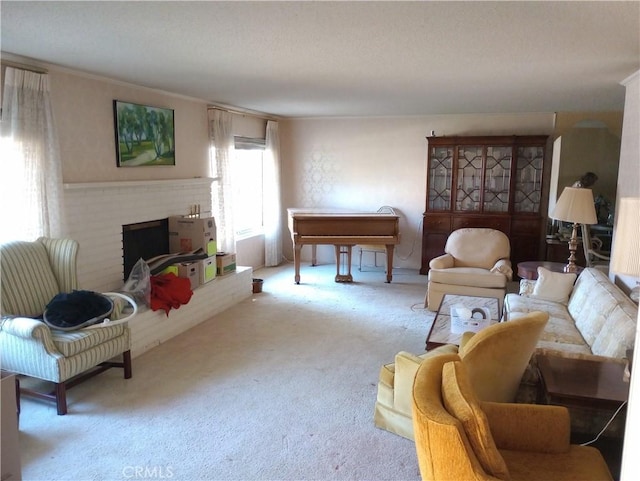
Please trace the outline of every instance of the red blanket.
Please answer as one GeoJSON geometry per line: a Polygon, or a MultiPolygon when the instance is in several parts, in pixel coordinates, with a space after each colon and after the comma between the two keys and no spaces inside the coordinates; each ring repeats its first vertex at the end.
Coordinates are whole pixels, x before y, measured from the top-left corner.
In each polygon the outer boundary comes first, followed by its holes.
{"type": "Polygon", "coordinates": [[[151,293],[150,306],[153,311],[164,309],[167,316],[172,308],[177,309],[183,304],[187,304],[190,300],[193,293],[189,279],[178,277],[173,273],[151,276],[151,293]]]}

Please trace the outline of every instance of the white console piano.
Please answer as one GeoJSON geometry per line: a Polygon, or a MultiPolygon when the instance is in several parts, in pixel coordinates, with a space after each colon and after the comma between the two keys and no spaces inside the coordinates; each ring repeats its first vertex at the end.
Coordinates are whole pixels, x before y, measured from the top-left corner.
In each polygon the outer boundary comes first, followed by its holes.
{"type": "Polygon", "coordinates": [[[352,282],[351,267],[351,253],[353,245],[385,245],[387,257],[386,282],[391,282],[392,278],[393,256],[395,245],[399,243],[399,216],[385,213],[360,213],[344,211],[333,211],[318,209],[288,208],[288,225],[292,238],[294,249],[295,283],[300,284],[300,253],[303,245],[312,245],[312,265],[316,265],[316,245],[335,245],[337,272],[335,282],[352,282]],[[340,272],[341,262],[341,256],[346,256],[346,262],[347,272],[340,272]]]}

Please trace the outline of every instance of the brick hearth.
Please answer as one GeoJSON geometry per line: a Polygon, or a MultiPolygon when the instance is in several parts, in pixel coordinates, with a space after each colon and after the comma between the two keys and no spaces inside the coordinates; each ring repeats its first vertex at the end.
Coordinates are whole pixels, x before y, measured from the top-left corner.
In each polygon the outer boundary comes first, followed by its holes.
{"type": "MultiPolygon", "coordinates": [[[[65,205],[68,224],[68,236],[79,242],[78,269],[79,283],[82,288],[102,292],[117,290],[123,285],[122,225],[188,214],[192,205],[199,205],[202,215],[211,215],[210,177],[192,179],[65,184],[65,205]]],[[[252,268],[239,267],[237,272],[217,279],[196,289],[190,303],[170,312],[168,319],[163,312],[155,312],[144,309],[129,323],[132,335],[132,355],[136,356],[228,308],[251,295],[252,277],[252,268]]]]}

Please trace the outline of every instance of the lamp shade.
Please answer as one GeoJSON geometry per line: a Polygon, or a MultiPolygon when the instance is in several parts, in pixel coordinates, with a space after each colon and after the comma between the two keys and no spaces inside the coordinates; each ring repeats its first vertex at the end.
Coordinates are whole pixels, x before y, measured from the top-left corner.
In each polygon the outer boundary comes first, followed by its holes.
{"type": "Polygon", "coordinates": [[[591,189],[571,187],[565,187],[551,214],[553,219],[580,224],[597,224],[597,218],[595,210],[593,194],[591,189]]]}
{"type": "Polygon", "coordinates": [[[634,198],[628,197],[619,199],[616,209],[616,228],[614,236],[614,249],[612,256],[610,270],[617,273],[638,277],[640,277],[640,198],[634,198]]]}

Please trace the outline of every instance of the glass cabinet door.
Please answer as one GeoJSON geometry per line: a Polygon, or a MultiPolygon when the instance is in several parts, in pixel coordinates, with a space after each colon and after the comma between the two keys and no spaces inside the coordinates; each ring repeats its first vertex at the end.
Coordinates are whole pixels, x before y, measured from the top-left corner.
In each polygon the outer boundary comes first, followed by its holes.
{"type": "Polygon", "coordinates": [[[455,211],[480,211],[480,203],[482,183],[483,155],[483,146],[458,146],[457,182],[455,211]]]}
{"type": "Polygon", "coordinates": [[[511,175],[511,170],[512,154],[513,150],[511,146],[488,146],[486,156],[485,179],[483,203],[483,210],[486,212],[508,212],[511,175]]]}
{"type": "Polygon", "coordinates": [[[539,213],[541,199],[544,150],[543,146],[522,146],[517,148],[516,179],[514,197],[514,211],[517,213],[539,213]]]}
{"type": "Polygon", "coordinates": [[[434,146],[431,150],[429,169],[428,176],[429,181],[428,202],[428,210],[438,211],[439,210],[449,210],[451,207],[451,189],[453,161],[453,147],[449,146],[434,146]]]}

